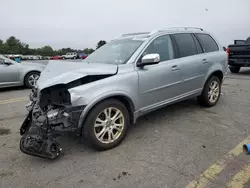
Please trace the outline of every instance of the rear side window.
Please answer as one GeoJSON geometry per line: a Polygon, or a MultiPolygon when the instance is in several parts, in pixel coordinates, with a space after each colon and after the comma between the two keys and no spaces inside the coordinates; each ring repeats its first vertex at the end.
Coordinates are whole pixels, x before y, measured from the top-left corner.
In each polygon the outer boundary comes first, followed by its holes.
{"type": "Polygon", "coordinates": [[[184,57],[191,56],[197,54],[197,49],[193,38],[191,34],[187,33],[183,33],[181,34],[174,34],[173,36],[177,45],[179,53],[179,57],[184,57]]]}
{"type": "Polygon", "coordinates": [[[195,34],[198,38],[201,43],[205,53],[217,51],[219,50],[219,48],[217,44],[213,38],[211,36],[207,34],[195,34]]]}
{"type": "Polygon", "coordinates": [[[203,52],[202,47],[197,38],[193,35],[193,38],[195,42],[197,49],[198,54],[204,53],[203,52]]]}

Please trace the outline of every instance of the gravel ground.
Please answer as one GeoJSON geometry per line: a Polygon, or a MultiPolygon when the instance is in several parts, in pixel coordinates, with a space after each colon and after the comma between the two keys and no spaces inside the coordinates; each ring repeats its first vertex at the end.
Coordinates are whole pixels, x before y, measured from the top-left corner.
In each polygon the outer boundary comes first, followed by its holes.
{"type": "MultiPolygon", "coordinates": [[[[58,160],[51,161],[26,155],[19,151],[19,128],[27,113],[24,107],[26,101],[14,101],[13,98],[27,97],[30,90],[19,88],[0,90],[0,188],[68,188],[90,187],[101,188],[125,187],[150,188],[182,188],[197,177],[212,164],[223,156],[249,135],[250,128],[249,124],[250,118],[250,70],[247,69],[236,75],[229,74],[223,85],[222,95],[218,104],[212,108],[201,108],[194,99],[175,104],[149,114],[139,119],[137,123],[131,128],[127,137],[121,145],[114,149],[103,152],[96,152],[86,146],[83,140],[70,135],[63,137],[61,142],[64,153],[58,160]]],[[[242,154],[236,159],[230,163],[220,175],[207,186],[211,187],[225,187],[227,181],[244,165],[250,162],[247,157],[242,154]]]]}

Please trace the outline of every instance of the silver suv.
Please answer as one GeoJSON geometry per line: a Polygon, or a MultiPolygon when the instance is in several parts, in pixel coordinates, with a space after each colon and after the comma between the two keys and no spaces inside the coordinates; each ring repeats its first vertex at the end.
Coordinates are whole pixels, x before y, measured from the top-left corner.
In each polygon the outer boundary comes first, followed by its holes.
{"type": "Polygon", "coordinates": [[[130,125],[134,124],[140,116],[167,105],[191,98],[196,97],[201,105],[208,107],[214,106],[219,101],[221,90],[221,85],[227,71],[227,57],[226,53],[216,39],[202,29],[196,28],[170,28],[151,32],[125,34],[103,46],[89,56],[82,63],[50,62],[41,74],[36,86],[33,90],[30,97],[31,101],[28,107],[30,112],[21,128],[21,150],[25,153],[41,157],[54,158],[58,156],[61,150],[55,138],[61,132],[67,130],[76,131],[86,139],[95,149],[102,150],[110,149],[121,143],[125,136],[130,125]]]}

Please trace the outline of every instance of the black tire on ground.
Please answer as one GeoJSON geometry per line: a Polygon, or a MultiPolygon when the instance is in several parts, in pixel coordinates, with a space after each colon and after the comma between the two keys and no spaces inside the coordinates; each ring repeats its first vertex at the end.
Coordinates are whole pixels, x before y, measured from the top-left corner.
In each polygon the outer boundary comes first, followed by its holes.
{"type": "Polygon", "coordinates": [[[229,66],[230,71],[233,73],[238,73],[239,72],[241,67],[229,66]]]}
{"type": "Polygon", "coordinates": [[[40,72],[35,71],[31,71],[33,72],[29,72],[28,75],[27,73],[24,79],[24,86],[28,88],[33,88],[33,87],[29,82],[28,80],[30,76],[35,75],[40,77],[40,72]]]}
{"type": "Polygon", "coordinates": [[[84,138],[90,146],[97,150],[102,151],[106,150],[111,149],[119,145],[124,139],[127,133],[130,123],[130,119],[128,110],[124,104],[117,100],[113,99],[108,99],[98,104],[91,109],[87,116],[87,118],[83,126],[82,131],[84,138]],[[95,121],[98,116],[104,109],[109,108],[109,107],[113,107],[119,109],[123,115],[124,117],[124,126],[123,130],[118,138],[114,142],[108,143],[103,143],[99,141],[95,135],[94,128],[95,121]]]}
{"type": "Polygon", "coordinates": [[[76,59],[75,55],[73,58],[74,59],[76,59]]]}
{"type": "Polygon", "coordinates": [[[220,79],[216,76],[211,76],[207,81],[204,87],[201,95],[197,97],[197,99],[200,105],[206,107],[211,107],[216,105],[220,97],[221,93],[221,83],[220,79]],[[219,94],[217,99],[213,102],[210,101],[208,96],[209,88],[210,84],[214,81],[217,82],[219,85],[219,94]]]}

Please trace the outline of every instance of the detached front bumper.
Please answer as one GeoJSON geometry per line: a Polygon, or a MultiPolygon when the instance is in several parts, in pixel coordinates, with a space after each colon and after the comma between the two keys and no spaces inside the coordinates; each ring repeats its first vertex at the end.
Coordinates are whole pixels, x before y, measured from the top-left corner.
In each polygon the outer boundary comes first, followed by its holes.
{"type": "Polygon", "coordinates": [[[57,158],[60,154],[62,150],[58,142],[57,138],[62,135],[63,132],[68,131],[73,131],[78,129],[78,121],[81,113],[85,106],[76,106],[72,107],[71,105],[65,106],[49,106],[46,111],[41,109],[36,99],[36,96],[32,96],[32,93],[30,97],[30,103],[26,107],[29,112],[23,123],[20,128],[20,133],[21,137],[20,142],[20,150],[24,153],[30,155],[49,159],[53,159],[57,158]]]}
{"type": "Polygon", "coordinates": [[[24,121],[20,129],[21,138],[20,141],[20,150],[24,153],[30,155],[44,158],[53,159],[57,158],[62,150],[59,146],[59,143],[56,141],[54,136],[48,132],[48,125],[38,125],[32,121],[32,111],[30,111],[28,115],[24,121]]]}

